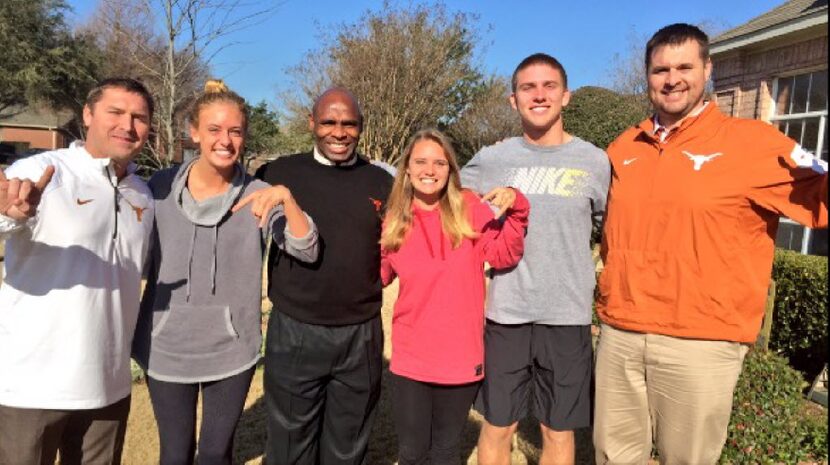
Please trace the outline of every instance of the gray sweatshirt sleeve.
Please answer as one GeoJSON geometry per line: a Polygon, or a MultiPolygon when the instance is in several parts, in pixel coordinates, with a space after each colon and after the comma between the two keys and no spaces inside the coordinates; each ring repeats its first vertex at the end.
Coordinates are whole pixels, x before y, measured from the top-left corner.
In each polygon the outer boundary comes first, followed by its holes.
{"type": "Polygon", "coordinates": [[[601,166],[595,171],[596,175],[591,194],[592,218],[595,224],[602,226],[606,209],[608,192],[610,181],[611,172],[610,162],[605,151],[600,151],[601,156],[599,162],[601,166]]]}
{"type": "Polygon", "coordinates": [[[299,237],[294,236],[290,233],[286,218],[280,205],[271,215],[269,226],[270,235],[276,246],[281,250],[303,262],[311,263],[317,260],[319,249],[318,232],[315,224],[312,218],[306,213],[304,213],[309,223],[309,231],[305,236],[299,237]]]}
{"type": "Polygon", "coordinates": [[[460,173],[462,187],[470,189],[478,193],[481,193],[481,187],[480,183],[482,176],[483,167],[481,163],[482,152],[480,150],[462,169],[460,173]]]}

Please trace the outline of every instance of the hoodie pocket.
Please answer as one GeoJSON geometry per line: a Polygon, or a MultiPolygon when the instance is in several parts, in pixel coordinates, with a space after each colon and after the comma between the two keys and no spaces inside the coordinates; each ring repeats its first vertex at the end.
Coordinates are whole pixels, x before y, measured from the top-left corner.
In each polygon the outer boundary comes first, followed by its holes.
{"type": "Polygon", "coordinates": [[[152,349],[172,354],[191,355],[201,356],[223,352],[232,349],[239,336],[233,325],[229,306],[205,306],[171,305],[152,332],[152,349]]]}

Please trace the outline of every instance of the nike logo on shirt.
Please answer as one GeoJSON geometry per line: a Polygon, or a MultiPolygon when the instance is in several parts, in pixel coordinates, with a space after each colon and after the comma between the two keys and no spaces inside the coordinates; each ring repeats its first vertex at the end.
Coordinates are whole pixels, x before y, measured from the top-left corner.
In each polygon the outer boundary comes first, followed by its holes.
{"type": "Polygon", "coordinates": [[[76,198],[76,201],[77,205],[84,205],[89,203],[93,201],[95,199],[91,199],[83,200],[79,198],[76,198]]]}

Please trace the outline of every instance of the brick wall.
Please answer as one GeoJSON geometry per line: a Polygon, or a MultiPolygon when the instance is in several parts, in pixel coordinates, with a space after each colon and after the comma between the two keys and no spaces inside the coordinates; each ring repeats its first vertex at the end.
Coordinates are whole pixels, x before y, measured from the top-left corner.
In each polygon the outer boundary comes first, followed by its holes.
{"type": "Polygon", "coordinates": [[[828,53],[827,34],[823,36],[772,49],[748,52],[744,51],[724,57],[713,57],[713,77],[714,89],[720,104],[731,102],[733,109],[733,115],[738,117],[767,120],[771,115],[771,95],[774,78],[784,75],[798,74],[799,71],[810,71],[827,67],[828,53]]]}
{"type": "Polygon", "coordinates": [[[44,129],[6,127],[0,128],[0,139],[4,142],[29,142],[29,149],[54,149],[67,147],[69,142],[62,133],[44,129]]]}

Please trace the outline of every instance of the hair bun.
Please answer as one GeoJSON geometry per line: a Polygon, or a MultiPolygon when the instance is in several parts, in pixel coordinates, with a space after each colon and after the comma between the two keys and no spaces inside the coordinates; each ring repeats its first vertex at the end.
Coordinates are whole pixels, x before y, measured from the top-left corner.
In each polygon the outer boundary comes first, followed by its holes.
{"type": "Polygon", "coordinates": [[[221,93],[225,93],[229,91],[227,86],[222,79],[210,79],[205,83],[204,92],[207,94],[221,93]]]}

